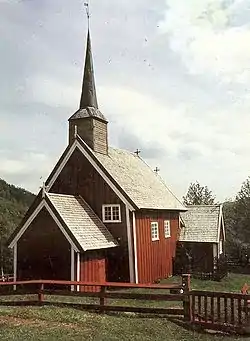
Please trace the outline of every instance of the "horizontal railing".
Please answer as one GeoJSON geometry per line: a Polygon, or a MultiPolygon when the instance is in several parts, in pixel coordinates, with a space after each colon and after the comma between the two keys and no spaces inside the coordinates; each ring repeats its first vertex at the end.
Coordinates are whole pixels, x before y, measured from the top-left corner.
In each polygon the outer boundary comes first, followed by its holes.
{"type": "Polygon", "coordinates": [[[162,314],[183,315],[184,311],[183,307],[175,308],[164,306],[164,302],[171,301],[177,301],[184,304],[188,297],[182,294],[173,294],[164,292],[167,290],[175,289],[179,291],[184,288],[182,284],[170,284],[166,285],[154,284],[115,283],[111,282],[100,283],[92,282],[67,281],[53,280],[30,280],[28,281],[4,282],[0,282],[0,296],[33,295],[38,295],[37,300],[24,300],[8,302],[5,300],[0,302],[3,305],[48,305],[71,306],[91,310],[97,310],[101,312],[108,311],[133,312],[144,313],[162,314]],[[154,301],[163,302],[163,307],[153,307],[129,306],[108,304],[108,300],[119,300],[154,301]],[[76,303],[72,302],[68,303],[63,300],[64,299],[55,301],[51,300],[51,296],[97,298],[98,303],[76,303]],[[154,292],[132,292],[126,291],[129,289],[149,289],[154,292]],[[163,293],[154,293],[160,289],[163,290],[163,293]],[[122,293],[121,289],[127,290],[122,293]]]}
{"type": "Polygon", "coordinates": [[[191,304],[191,321],[193,324],[197,324],[214,329],[224,330],[227,329],[241,329],[241,328],[249,325],[249,309],[250,295],[246,295],[234,293],[219,292],[201,291],[193,290],[188,294],[191,298],[190,302],[191,304]]]}

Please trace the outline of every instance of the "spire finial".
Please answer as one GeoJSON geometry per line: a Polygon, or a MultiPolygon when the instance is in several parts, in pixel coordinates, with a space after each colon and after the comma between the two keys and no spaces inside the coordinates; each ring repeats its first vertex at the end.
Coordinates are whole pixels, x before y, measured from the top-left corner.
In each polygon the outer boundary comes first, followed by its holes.
{"type": "MultiPolygon", "coordinates": [[[[46,190],[46,186],[44,181],[43,180],[42,187],[40,187],[42,190],[42,198],[45,198],[46,190]]],[[[42,178],[41,176],[40,180],[42,178]]]]}
{"type": "Polygon", "coordinates": [[[89,28],[90,14],[89,5],[89,1],[87,0],[87,2],[84,2],[84,4],[86,11],[87,18],[88,24],[88,30],[89,28]]]}
{"type": "Polygon", "coordinates": [[[87,44],[84,71],[83,81],[82,88],[82,92],[80,102],[80,109],[85,109],[88,107],[92,107],[98,109],[98,106],[96,92],[94,75],[93,62],[91,46],[91,42],[89,24],[90,13],[89,10],[89,3],[85,1],[84,6],[86,7],[86,11],[88,22],[87,44]]]}

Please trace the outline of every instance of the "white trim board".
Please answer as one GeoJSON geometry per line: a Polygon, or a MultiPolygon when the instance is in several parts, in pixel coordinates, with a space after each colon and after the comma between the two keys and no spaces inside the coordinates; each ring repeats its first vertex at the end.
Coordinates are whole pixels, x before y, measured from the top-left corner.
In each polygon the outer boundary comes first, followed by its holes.
{"type": "Polygon", "coordinates": [[[14,246],[18,241],[29,226],[36,217],[41,210],[45,207],[46,209],[54,220],[57,225],[75,251],[79,251],[78,249],[71,239],[66,231],[49,206],[46,202],[45,199],[42,199],[41,203],[40,203],[31,215],[18,233],[8,247],[13,248],[14,246]]]}
{"type": "Polygon", "coordinates": [[[62,161],[57,170],[50,181],[49,182],[47,186],[47,191],[49,191],[53,185],[59,175],[69,159],[71,155],[72,155],[77,147],[80,151],[96,170],[106,182],[109,186],[115,193],[132,212],[134,208],[128,201],[115,185],[112,182],[97,164],[93,159],[80,144],[77,140],[75,140],[70,149],[63,160],[62,161]]]}
{"type": "Polygon", "coordinates": [[[128,246],[129,264],[129,273],[130,281],[132,284],[135,280],[134,275],[134,269],[133,252],[132,243],[131,228],[129,212],[129,209],[126,205],[126,222],[127,232],[128,246]]]}
{"type": "Polygon", "coordinates": [[[137,250],[137,241],[136,228],[136,224],[135,213],[133,210],[132,214],[133,214],[132,222],[133,228],[133,232],[134,248],[134,259],[135,275],[135,283],[137,284],[139,283],[138,274],[138,267],[137,250]]]}
{"type": "Polygon", "coordinates": [[[220,239],[221,230],[222,228],[222,232],[224,240],[225,240],[225,234],[224,221],[223,217],[222,204],[220,204],[219,217],[218,226],[218,230],[217,243],[219,243],[220,239]]]}

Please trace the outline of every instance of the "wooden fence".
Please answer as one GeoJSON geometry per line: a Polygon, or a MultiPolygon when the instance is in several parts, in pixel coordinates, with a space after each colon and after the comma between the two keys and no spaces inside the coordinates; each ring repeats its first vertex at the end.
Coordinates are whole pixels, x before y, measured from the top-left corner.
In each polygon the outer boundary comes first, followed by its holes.
{"type": "Polygon", "coordinates": [[[248,330],[249,322],[249,305],[250,295],[237,294],[233,293],[220,292],[200,291],[193,290],[189,292],[190,302],[190,320],[191,324],[198,325],[210,329],[226,331],[231,331],[233,330],[240,333],[248,330]]]}
{"type": "Polygon", "coordinates": [[[190,283],[188,275],[183,277],[182,283],[178,283],[165,285],[153,284],[112,283],[107,282],[105,283],[64,281],[42,280],[38,280],[11,282],[0,282],[0,296],[11,296],[22,295],[25,299],[14,301],[1,300],[0,305],[51,305],[55,304],[61,306],[71,306],[89,310],[95,310],[103,312],[110,311],[162,314],[171,315],[184,315],[188,308],[187,304],[189,299],[185,294],[190,289],[187,283],[190,283]],[[112,300],[115,300],[115,303],[120,300],[137,301],[147,301],[148,303],[153,301],[168,302],[177,302],[181,303],[181,307],[169,307],[165,304],[160,304],[164,307],[149,307],[145,306],[145,302],[141,307],[138,303],[134,306],[128,305],[119,305],[113,304],[112,300]],[[95,298],[97,303],[75,303],[71,302],[67,303],[62,297],[60,300],[60,296],[75,297],[95,298]],[[30,295],[37,295],[37,300],[26,299],[30,295]],[[54,296],[58,296],[57,301],[50,300],[54,296]],[[174,290],[179,293],[169,293],[174,290]],[[140,292],[136,292],[138,288],[140,292]]]}
{"type": "Polygon", "coordinates": [[[170,284],[166,285],[154,284],[110,283],[99,283],[64,281],[38,280],[11,282],[0,282],[0,305],[47,305],[70,306],[82,309],[103,312],[111,311],[153,314],[176,315],[185,320],[187,324],[192,327],[197,325],[207,329],[226,331],[234,331],[241,333],[250,331],[250,295],[232,293],[190,290],[190,275],[183,275],[181,283],[170,284]],[[87,302],[79,300],[75,303],[71,301],[66,303],[64,297],[94,298],[96,302],[87,302]],[[22,299],[8,301],[6,297],[10,297],[22,294],[22,299]],[[158,301],[154,307],[151,303],[158,301]],[[53,296],[56,296],[56,301],[53,301],[53,296]],[[130,302],[137,302],[131,306],[130,302]],[[2,301],[1,296],[6,296],[2,301]],[[37,295],[37,299],[34,299],[34,295],[37,295]],[[167,302],[172,302],[170,306],[167,302]],[[139,301],[143,301],[141,305],[139,301]]]}

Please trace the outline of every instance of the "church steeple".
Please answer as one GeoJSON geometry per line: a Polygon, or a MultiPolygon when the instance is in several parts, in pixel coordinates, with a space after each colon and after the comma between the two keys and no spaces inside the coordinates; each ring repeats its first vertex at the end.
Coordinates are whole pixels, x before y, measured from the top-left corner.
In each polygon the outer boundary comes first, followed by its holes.
{"type": "Polygon", "coordinates": [[[80,103],[79,109],[69,118],[69,143],[73,142],[77,133],[89,146],[93,150],[100,153],[107,154],[108,152],[107,129],[107,121],[105,117],[98,108],[97,96],[96,92],[92,54],[90,32],[88,28],[85,62],[80,103]]]}
{"type": "Polygon", "coordinates": [[[83,77],[82,90],[79,109],[84,109],[88,107],[92,107],[98,109],[98,106],[96,92],[94,75],[93,62],[91,46],[91,43],[90,32],[88,28],[87,41],[86,53],[85,62],[84,73],[83,77]]]}

